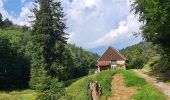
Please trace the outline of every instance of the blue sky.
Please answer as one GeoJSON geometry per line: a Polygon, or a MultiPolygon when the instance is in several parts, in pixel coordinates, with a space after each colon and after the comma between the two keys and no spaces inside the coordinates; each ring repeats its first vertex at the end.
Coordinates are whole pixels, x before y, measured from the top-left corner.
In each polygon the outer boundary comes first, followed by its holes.
{"type": "MultiPolygon", "coordinates": [[[[140,36],[136,38],[132,35],[133,32],[137,32],[141,31],[139,29],[141,25],[142,24],[138,22],[137,18],[134,14],[130,12],[130,8],[131,2],[128,1],[130,0],[61,0],[63,5],[65,14],[66,14],[67,24],[68,29],[65,31],[70,34],[68,42],[84,48],[101,54],[108,46],[111,46],[117,49],[121,49],[130,45],[132,45],[138,43],[142,40],[140,36]]],[[[8,18],[14,22],[16,24],[22,25],[26,25],[30,26],[29,20],[28,16],[32,14],[29,9],[33,8],[32,4],[32,0],[0,0],[0,11],[2,14],[4,18],[8,18]]]]}

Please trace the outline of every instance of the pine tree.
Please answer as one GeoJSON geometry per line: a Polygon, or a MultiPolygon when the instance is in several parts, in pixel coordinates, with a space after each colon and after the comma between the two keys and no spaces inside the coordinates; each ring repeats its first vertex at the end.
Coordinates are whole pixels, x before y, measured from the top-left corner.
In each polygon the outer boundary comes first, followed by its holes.
{"type": "Polygon", "coordinates": [[[9,27],[13,25],[12,21],[10,21],[7,17],[3,22],[3,26],[4,28],[9,27]]]}
{"type": "Polygon", "coordinates": [[[3,19],[1,12],[0,14],[0,29],[2,27],[3,23],[2,17],[3,19]]]}
{"type": "Polygon", "coordinates": [[[30,51],[31,61],[31,71],[30,86],[35,89],[37,89],[43,91],[50,89],[49,84],[48,84],[50,79],[53,79],[53,77],[57,77],[57,70],[52,66],[57,65],[54,67],[61,67],[59,66],[65,67],[61,65],[61,64],[64,52],[67,50],[65,50],[65,46],[67,39],[66,37],[65,39],[66,34],[64,31],[66,28],[64,16],[63,9],[60,2],[55,0],[36,0],[35,2],[36,4],[34,5],[39,5],[39,8],[37,7],[34,8],[33,11],[35,15],[36,21],[35,19],[32,31],[32,37],[31,42],[28,43],[28,51],[30,51]]]}

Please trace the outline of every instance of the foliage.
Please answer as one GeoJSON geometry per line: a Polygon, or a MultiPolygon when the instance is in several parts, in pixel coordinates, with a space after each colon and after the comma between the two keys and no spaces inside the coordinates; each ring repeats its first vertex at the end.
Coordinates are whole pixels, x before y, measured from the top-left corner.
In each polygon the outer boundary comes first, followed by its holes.
{"type": "Polygon", "coordinates": [[[56,77],[64,70],[65,70],[66,65],[65,67],[63,63],[64,55],[65,51],[66,52],[65,48],[66,40],[65,36],[66,34],[64,31],[66,28],[64,17],[64,12],[63,14],[61,4],[59,1],[47,0],[36,0],[35,3],[40,7],[39,9],[36,5],[32,12],[35,14],[35,19],[36,19],[33,24],[32,35],[31,41],[29,42],[28,43],[28,54],[31,58],[31,71],[30,86],[33,88],[44,92],[50,90],[50,86],[46,83],[50,83],[51,78],[56,77]]]}
{"type": "Polygon", "coordinates": [[[150,61],[154,61],[161,58],[160,57],[160,56],[156,49],[158,47],[153,46],[151,43],[145,42],[141,42],[141,43],[133,45],[121,50],[122,54],[124,54],[124,55],[127,59],[128,60],[127,64],[127,68],[129,69],[134,68],[143,68],[145,64],[146,64],[150,61]]]}
{"type": "MultiPolygon", "coordinates": [[[[170,71],[170,62],[168,61],[166,61],[168,60],[163,58],[158,61],[153,62],[152,65],[150,65],[152,69],[152,72],[157,73],[161,72],[166,73],[169,69],[170,71]]],[[[168,75],[167,76],[168,78],[168,75]]]]}
{"type": "MultiPolygon", "coordinates": [[[[0,29],[13,28],[15,27],[16,29],[16,27],[20,29],[20,27],[21,27],[23,26],[15,25],[14,25],[12,21],[7,18],[4,20],[3,21],[3,17],[1,13],[0,14],[0,29]]],[[[25,30],[24,32],[26,32],[25,30]]]]}
{"type": "Polygon", "coordinates": [[[10,21],[7,17],[3,22],[3,17],[1,13],[0,14],[0,28],[5,28],[9,27],[13,25],[12,21],[10,21]]]}
{"type": "Polygon", "coordinates": [[[4,28],[9,27],[13,25],[12,21],[10,21],[7,17],[3,22],[3,26],[2,27],[4,28]]]}
{"type": "Polygon", "coordinates": [[[58,100],[61,96],[65,95],[64,92],[63,84],[61,82],[60,83],[58,79],[54,78],[53,78],[49,81],[48,86],[49,84],[49,89],[46,90],[38,96],[37,100],[58,100]]]}
{"type": "Polygon", "coordinates": [[[0,71],[0,87],[1,89],[12,88],[21,88],[26,87],[28,86],[29,76],[29,63],[28,59],[24,56],[24,47],[26,39],[25,38],[25,34],[27,34],[28,33],[23,34],[19,29],[12,29],[10,30],[0,29],[0,66],[1,64],[0,71]]]}
{"type": "Polygon", "coordinates": [[[87,75],[89,72],[89,70],[91,70],[95,69],[95,66],[97,61],[99,57],[99,55],[91,53],[91,52],[86,51],[80,47],[76,47],[75,45],[68,44],[69,49],[70,47],[72,57],[73,59],[73,65],[71,69],[72,69],[71,72],[73,76],[73,78],[75,78],[87,75]]]}
{"type": "Polygon", "coordinates": [[[80,77],[78,78],[71,79],[69,80],[63,81],[64,86],[67,87],[73,83],[74,82],[75,82],[80,79],[84,77],[80,77]]]}
{"type": "Polygon", "coordinates": [[[152,66],[154,62],[150,61],[146,64],[145,64],[143,68],[142,69],[142,70],[150,72],[151,70],[151,66],[152,68],[151,64],[152,66]]]}
{"type": "MultiPolygon", "coordinates": [[[[1,39],[1,50],[4,50],[0,52],[2,53],[0,57],[1,58],[0,62],[2,62],[1,64],[1,75],[4,77],[1,77],[1,79],[3,80],[6,78],[2,79],[2,78],[7,76],[4,76],[6,74],[2,74],[2,72],[4,72],[3,68],[10,68],[9,66],[13,65],[13,70],[11,70],[10,69],[10,74],[11,72],[16,75],[9,74],[11,75],[8,74],[8,77],[11,77],[13,79],[11,80],[7,80],[12,82],[7,82],[10,84],[5,84],[1,82],[5,82],[5,81],[1,81],[0,83],[4,84],[0,86],[2,87],[0,88],[9,87],[7,88],[14,87],[18,88],[29,85],[28,84],[29,78],[30,60],[30,56],[34,55],[32,54],[34,53],[30,53],[30,46],[28,46],[30,42],[31,37],[29,32],[25,32],[20,29],[21,28],[17,26],[15,27],[9,27],[4,29],[0,29],[0,36],[5,39],[1,39]],[[23,79],[25,82],[16,86],[14,83],[15,82],[20,81],[22,80],[21,78],[18,80],[18,75],[23,77],[23,79]],[[19,70],[23,72],[24,73],[18,73],[19,70]],[[9,50],[7,50],[4,46],[8,47],[9,50]],[[6,62],[2,61],[6,59],[7,60],[6,62]],[[4,85],[9,85],[7,86],[2,86],[4,85]],[[16,56],[20,56],[21,57],[16,57],[16,56]],[[8,42],[10,43],[5,43],[8,42]],[[2,66],[5,65],[4,67],[2,66]],[[10,49],[10,53],[9,51],[10,49]],[[15,58],[15,62],[14,60],[15,58]]],[[[63,61],[65,65],[63,66],[68,66],[69,69],[62,71],[64,70],[57,70],[60,72],[58,76],[60,79],[64,80],[68,80],[83,76],[83,75],[87,75],[88,71],[95,66],[95,62],[97,61],[98,57],[98,55],[92,53],[84,50],[84,49],[77,47],[74,45],[69,44],[66,46],[66,50],[65,57],[63,60],[63,61]],[[85,60],[80,60],[82,58],[85,60]],[[82,68],[83,66],[84,70],[82,68]]],[[[37,81],[40,79],[36,79],[37,81]]],[[[36,56],[39,57],[39,55],[36,56]]],[[[54,67],[56,66],[54,65],[53,65],[54,67]]],[[[36,49],[37,50],[40,48],[36,49]]]]}
{"type": "Polygon", "coordinates": [[[89,82],[92,81],[98,81],[102,89],[102,95],[101,100],[107,100],[108,97],[115,94],[111,94],[111,82],[113,78],[112,76],[116,74],[123,74],[125,77],[125,82],[126,86],[130,87],[131,86],[135,86],[139,88],[138,91],[133,97],[136,100],[155,100],[155,98],[159,99],[160,100],[166,100],[166,97],[156,89],[148,83],[142,78],[139,78],[133,71],[129,70],[120,70],[114,71],[110,70],[106,70],[97,74],[91,75],[83,78],[75,82],[67,88],[66,87],[66,92],[69,98],[69,100],[87,100],[91,99],[89,92],[89,82]],[[144,92],[145,91],[147,92],[144,92]]]}
{"type": "MultiPolygon", "coordinates": [[[[91,62],[95,60],[88,61],[86,60],[90,58],[80,58],[83,57],[94,57],[89,53],[85,53],[90,55],[86,56],[82,53],[86,52],[81,49],[82,56],[81,54],[72,53],[72,49],[71,45],[66,45],[67,43],[66,33],[64,31],[66,28],[63,10],[59,1],[49,0],[38,0],[34,2],[37,4],[35,5],[39,5],[40,8],[36,7],[33,10],[36,19],[34,22],[33,29],[31,33],[31,40],[28,42],[27,47],[27,54],[31,59],[31,73],[30,84],[31,88],[39,90],[42,92],[40,96],[39,95],[39,99],[57,99],[61,96],[63,95],[64,91],[62,91],[62,86],[60,86],[60,81],[62,80],[66,80],[82,76],[83,75],[87,74],[88,70],[89,69],[85,67],[83,71],[80,66],[86,67],[87,66],[91,66],[91,62]],[[59,81],[56,82],[55,78],[59,77],[59,81]],[[78,67],[77,64],[82,64],[78,67]],[[78,62],[74,62],[74,59],[76,61],[78,62]],[[80,57],[75,57],[75,56],[79,56],[80,57]],[[85,66],[81,65],[84,64],[85,66]]],[[[74,46],[73,49],[75,48],[74,46]]],[[[93,64],[94,66],[94,61],[93,64]]]]}
{"type": "Polygon", "coordinates": [[[140,17],[139,18],[140,21],[144,22],[144,24],[142,28],[142,32],[141,33],[145,40],[146,39],[148,41],[152,42],[152,43],[160,46],[163,50],[163,57],[164,55],[167,59],[169,57],[170,47],[170,38],[169,40],[170,34],[170,19],[169,21],[170,15],[170,0],[135,0],[132,5],[132,10],[136,13],[134,14],[139,14],[140,17]]]}
{"type": "Polygon", "coordinates": [[[0,12],[0,28],[2,28],[3,24],[2,14],[0,12]]]}
{"type": "Polygon", "coordinates": [[[26,32],[30,30],[30,28],[28,26],[24,25],[25,26],[21,26],[21,30],[24,32],[26,32]]]}

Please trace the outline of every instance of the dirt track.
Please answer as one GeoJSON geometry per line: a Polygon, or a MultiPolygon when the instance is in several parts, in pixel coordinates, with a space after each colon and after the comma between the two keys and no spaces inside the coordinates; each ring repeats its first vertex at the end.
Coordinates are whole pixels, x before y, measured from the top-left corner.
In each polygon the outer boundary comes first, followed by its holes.
{"type": "Polygon", "coordinates": [[[145,74],[139,70],[134,70],[135,73],[141,77],[145,79],[145,80],[153,85],[163,93],[166,95],[167,95],[167,96],[169,99],[167,100],[170,100],[170,90],[170,85],[168,85],[162,82],[159,82],[154,78],[146,74],[145,74]]]}
{"type": "Polygon", "coordinates": [[[123,75],[119,74],[117,74],[113,76],[112,85],[112,91],[114,95],[107,100],[130,100],[130,97],[134,94],[136,93],[137,89],[136,87],[126,87],[124,83],[124,79],[123,75]]]}

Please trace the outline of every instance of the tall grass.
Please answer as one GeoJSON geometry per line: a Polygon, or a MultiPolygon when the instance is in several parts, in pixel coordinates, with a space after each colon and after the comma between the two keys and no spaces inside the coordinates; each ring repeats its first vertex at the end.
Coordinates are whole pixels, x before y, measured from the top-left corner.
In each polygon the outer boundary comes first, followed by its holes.
{"type": "Polygon", "coordinates": [[[108,97],[113,95],[111,89],[111,83],[114,74],[123,74],[124,76],[126,86],[129,87],[133,86],[138,87],[138,91],[132,98],[136,100],[166,100],[166,96],[165,96],[151,85],[144,80],[144,79],[137,76],[133,71],[129,70],[119,70],[115,71],[111,70],[105,70],[107,71],[103,71],[97,74],[91,75],[83,78],[75,82],[69,86],[66,90],[67,96],[69,99],[70,100],[91,100],[90,92],[89,89],[89,85],[90,81],[98,81],[102,89],[102,95],[101,100],[107,100],[108,97]]]}
{"type": "Polygon", "coordinates": [[[35,100],[37,95],[38,94],[34,91],[29,89],[25,90],[19,90],[8,92],[3,92],[5,91],[1,92],[0,90],[0,100],[35,100]]]}

